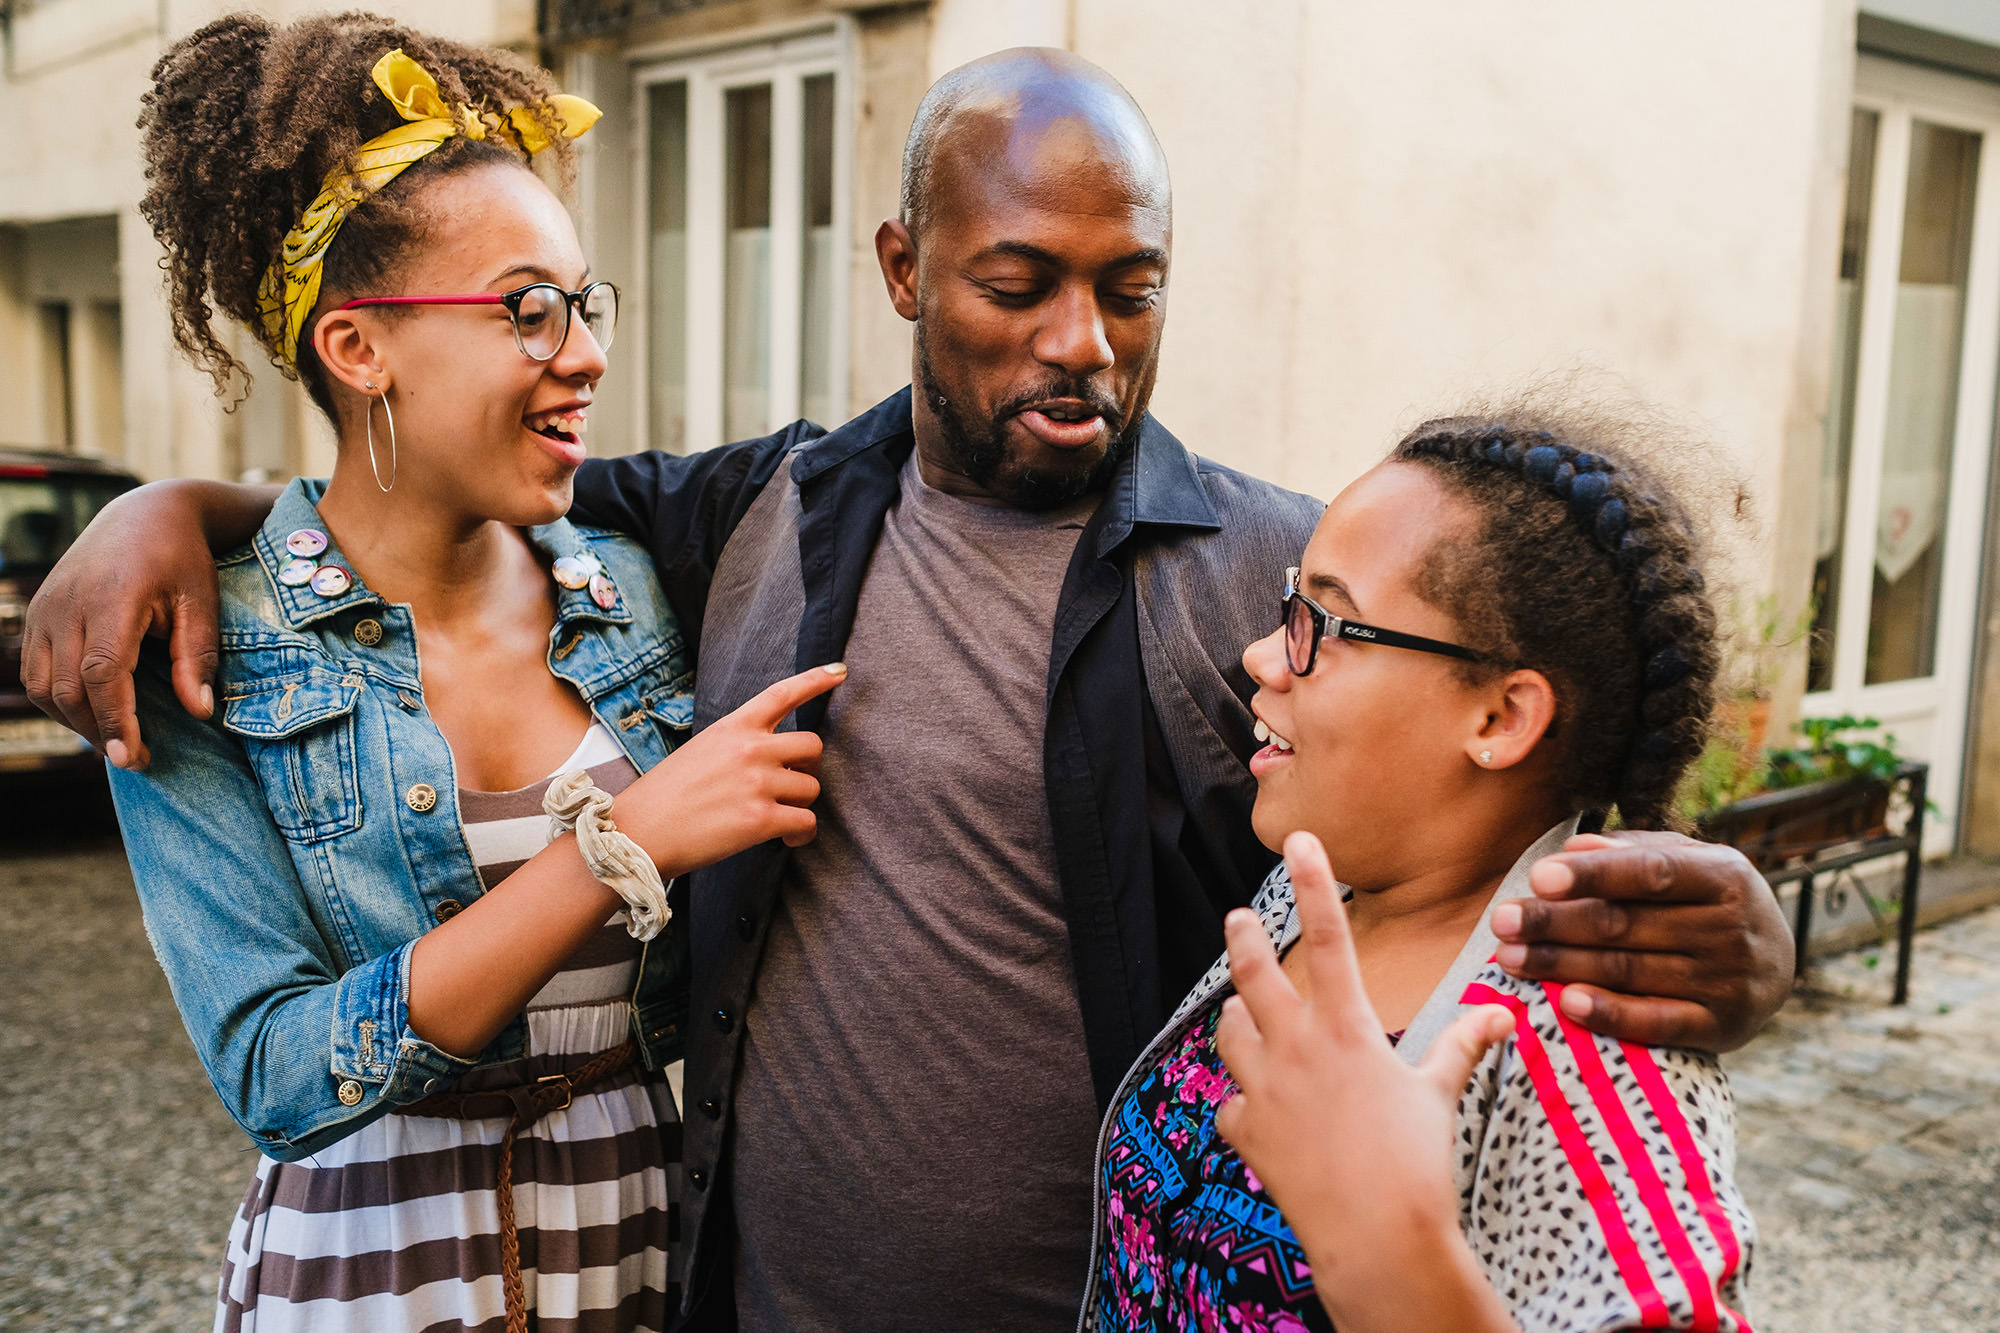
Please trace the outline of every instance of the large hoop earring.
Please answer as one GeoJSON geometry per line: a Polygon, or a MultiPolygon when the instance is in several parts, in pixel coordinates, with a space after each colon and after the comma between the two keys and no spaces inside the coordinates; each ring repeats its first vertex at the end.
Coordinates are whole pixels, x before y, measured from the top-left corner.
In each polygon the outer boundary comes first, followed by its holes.
{"type": "MultiPolygon", "coordinates": [[[[365,419],[367,430],[367,446],[373,474],[380,491],[386,494],[392,490],[396,482],[399,464],[393,415],[384,390],[379,400],[384,408],[389,430],[389,444],[391,452],[391,476],[386,484],[382,481],[376,455],[372,432],[372,408],[376,400],[371,399],[365,411],[365,419]]],[[[371,380],[366,386],[372,390],[376,385],[371,380]]]]}

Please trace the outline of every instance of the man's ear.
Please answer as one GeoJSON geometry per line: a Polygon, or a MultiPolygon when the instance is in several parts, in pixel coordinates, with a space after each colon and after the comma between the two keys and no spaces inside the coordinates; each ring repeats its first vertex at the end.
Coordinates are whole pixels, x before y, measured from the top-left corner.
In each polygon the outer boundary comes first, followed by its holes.
{"type": "Polygon", "coordinates": [[[334,310],[321,317],[315,326],[311,341],[323,367],[331,377],[355,392],[373,398],[388,389],[388,377],[369,323],[357,319],[354,312],[334,310]],[[372,381],[375,389],[365,387],[372,381]]]}
{"type": "Polygon", "coordinates": [[[892,305],[905,320],[914,322],[918,316],[917,287],[917,251],[916,242],[901,219],[892,218],[882,222],[875,235],[875,246],[879,264],[892,305]]]}
{"type": "Polygon", "coordinates": [[[1487,692],[1485,713],[1476,733],[1467,740],[1466,752],[1480,767],[1497,770],[1511,767],[1527,759],[1554,721],[1556,698],[1552,685],[1541,672],[1517,669],[1494,683],[1487,692]]]}

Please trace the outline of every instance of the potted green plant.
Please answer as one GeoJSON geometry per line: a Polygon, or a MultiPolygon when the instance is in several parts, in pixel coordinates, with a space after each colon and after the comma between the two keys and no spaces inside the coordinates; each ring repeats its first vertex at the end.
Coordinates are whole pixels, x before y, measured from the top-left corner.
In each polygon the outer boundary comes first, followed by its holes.
{"type": "Polygon", "coordinates": [[[1775,868],[1834,846],[1886,834],[1892,784],[1903,762],[1893,735],[1878,735],[1878,720],[1844,715],[1832,718],[1806,718],[1797,725],[1803,744],[1769,752],[1760,767],[1754,790],[1698,813],[1695,822],[1702,837],[1739,847],[1763,870],[1775,868]]]}

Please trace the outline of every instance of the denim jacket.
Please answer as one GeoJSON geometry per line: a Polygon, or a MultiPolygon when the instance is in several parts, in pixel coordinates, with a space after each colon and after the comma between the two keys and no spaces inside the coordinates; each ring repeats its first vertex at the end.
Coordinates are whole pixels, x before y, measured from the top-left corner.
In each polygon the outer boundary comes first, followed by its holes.
{"type": "MultiPolygon", "coordinates": [[[[459,1059],[415,1035],[407,1019],[413,941],[483,893],[459,816],[452,754],[426,707],[410,608],[385,602],[359,581],[333,598],[278,581],[289,533],[325,527],[314,506],[324,483],[296,480],[249,546],[218,560],[222,602],[217,712],[207,723],[186,715],[172,694],[164,654],[148,648],[138,674],[141,726],[155,757],[147,773],[111,771],[113,792],[148,931],[196,1049],[228,1112],[270,1157],[297,1161],[395,1108],[449,1087],[462,1073],[525,1054],[525,1022],[518,1017],[474,1060],[459,1059]]],[[[573,686],[641,772],[663,760],[688,733],[692,715],[690,654],[644,550],[626,538],[557,521],[527,534],[546,559],[586,551],[600,559],[618,592],[612,607],[600,610],[587,589],[561,589],[547,668],[573,686]]],[[[680,1059],[687,1004],[687,936],[678,921],[644,948],[630,1022],[648,1068],[680,1059]]],[[[317,561],[352,569],[332,546],[317,561]]]]}

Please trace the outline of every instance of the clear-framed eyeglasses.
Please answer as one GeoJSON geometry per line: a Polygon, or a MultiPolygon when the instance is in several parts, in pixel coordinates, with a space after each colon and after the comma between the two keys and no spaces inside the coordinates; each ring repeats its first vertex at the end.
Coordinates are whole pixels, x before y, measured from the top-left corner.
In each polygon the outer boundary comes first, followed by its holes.
{"type": "Polygon", "coordinates": [[[561,351],[569,335],[573,311],[581,312],[583,323],[601,350],[608,350],[615,335],[620,297],[616,287],[608,281],[597,281],[577,291],[566,291],[552,283],[538,282],[504,293],[401,295],[356,298],[336,308],[340,310],[386,305],[501,305],[506,307],[519,351],[537,362],[549,362],[561,351]]]}

